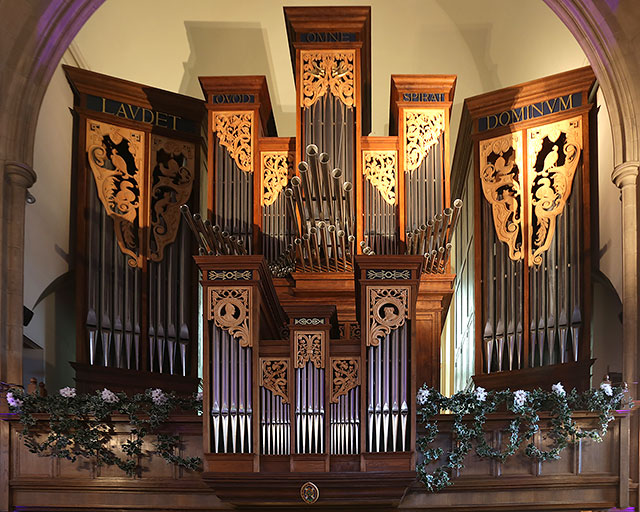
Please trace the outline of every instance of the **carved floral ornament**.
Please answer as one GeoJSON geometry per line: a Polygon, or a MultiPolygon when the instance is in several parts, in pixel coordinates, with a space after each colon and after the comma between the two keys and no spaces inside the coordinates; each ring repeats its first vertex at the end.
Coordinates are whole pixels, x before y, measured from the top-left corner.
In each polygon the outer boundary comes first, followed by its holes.
{"type": "Polygon", "coordinates": [[[355,89],[355,50],[302,50],[301,55],[302,66],[301,93],[301,105],[306,108],[313,105],[329,91],[345,105],[350,108],[356,106],[355,89]]]}
{"type": "Polygon", "coordinates": [[[331,384],[330,403],[338,403],[340,396],[346,395],[349,391],[360,384],[360,367],[359,358],[331,358],[330,368],[331,366],[330,375],[331,384]]]}
{"type": "Polygon", "coordinates": [[[445,126],[445,113],[443,109],[426,109],[404,109],[404,132],[403,137],[405,145],[405,172],[409,172],[416,169],[420,166],[432,147],[438,142],[440,135],[444,132],[445,126]]]}
{"type": "Polygon", "coordinates": [[[378,191],[386,202],[392,206],[396,204],[396,183],[397,161],[397,153],[395,150],[385,151],[371,151],[363,150],[363,174],[378,191]]]}
{"type": "Polygon", "coordinates": [[[237,339],[241,347],[249,347],[253,346],[250,317],[251,305],[251,289],[243,287],[208,287],[208,296],[207,315],[208,320],[213,320],[216,326],[226,331],[236,339],[237,339]]]}
{"type": "Polygon", "coordinates": [[[289,358],[260,358],[260,385],[271,392],[276,396],[281,396],[283,404],[289,403],[288,385],[289,377],[289,358]]]}
{"type": "Polygon", "coordinates": [[[311,362],[319,369],[325,367],[324,360],[326,337],[325,331],[294,331],[295,355],[295,368],[303,368],[307,362],[311,362]]]}
{"type": "Polygon", "coordinates": [[[397,329],[405,324],[406,319],[409,314],[409,287],[389,286],[384,287],[367,287],[366,298],[367,296],[367,310],[368,314],[366,342],[367,346],[378,346],[380,341],[393,330],[397,329]]]}
{"type": "Polygon", "coordinates": [[[246,172],[253,172],[253,146],[252,142],[253,134],[253,125],[254,115],[253,111],[242,111],[238,112],[214,112],[214,130],[217,136],[218,142],[221,146],[225,147],[229,155],[235,161],[238,168],[246,172]]]}
{"type": "Polygon", "coordinates": [[[549,247],[554,235],[557,216],[561,214],[571,193],[573,180],[582,151],[582,120],[578,117],[526,130],[528,151],[526,184],[523,177],[523,149],[522,132],[513,133],[480,142],[480,175],[484,197],[491,205],[494,225],[498,238],[508,246],[510,259],[515,260],[525,259],[524,237],[527,237],[527,262],[529,266],[538,265],[542,262],[542,255],[549,247]],[[526,219],[527,233],[523,224],[526,219]]]}
{"type": "Polygon", "coordinates": [[[262,206],[268,206],[274,203],[282,190],[286,187],[289,175],[293,173],[294,161],[294,153],[286,151],[261,152],[262,186],[262,195],[261,202],[262,206]]]}

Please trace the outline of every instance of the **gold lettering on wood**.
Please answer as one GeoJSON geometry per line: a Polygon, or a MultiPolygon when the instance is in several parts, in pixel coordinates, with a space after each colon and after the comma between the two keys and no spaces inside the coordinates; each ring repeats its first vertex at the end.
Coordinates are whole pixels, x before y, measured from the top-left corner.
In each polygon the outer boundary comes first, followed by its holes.
{"type": "Polygon", "coordinates": [[[330,365],[330,403],[339,403],[339,397],[347,394],[352,389],[360,384],[360,362],[359,358],[331,358],[330,365]]]}
{"type": "Polygon", "coordinates": [[[367,310],[368,314],[366,340],[367,346],[378,346],[380,340],[394,330],[405,324],[405,321],[409,314],[409,287],[386,286],[384,287],[367,287],[366,295],[367,299],[367,310]]]}
{"type": "Polygon", "coordinates": [[[309,360],[319,369],[325,367],[325,351],[326,349],[325,342],[326,335],[324,331],[294,331],[295,357],[295,368],[303,368],[309,360]]]}
{"type": "Polygon", "coordinates": [[[251,289],[244,287],[209,287],[208,291],[207,320],[213,320],[216,326],[226,331],[237,339],[241,347],[250,347],[253,345],[250,316],[251,312],[251,289]]]}
{"type": "Polygon", "coordinates": [[[397,162],[397,153],[395,150],[385,151],[371,151],[363,150],[363,174],[378,191],[389,205],[396,205],[396,184],[397,162]]]}
{"type": "Polygon", "coordinates": [[[145,150],[143,132],[87,119],[87,129],[86,148],[88,159],[96,184],[98,196],[109,217],[113,220],[115,234],[121,251],[129,256],[128,263],[131,267],[142,266],[142,258],[139,253],[141,233],[144,226],[144,220],[140,213],[141,199],[144,193],[143,164],[145,150]]]}
{"type": "Polygon", "coordinates": [[[289,378],[289,358],[260,358],[260,385],[271,392],[276,396],[280,396],[283,403],[289,403],[289,388],[288,384],[289,378]]]}
{"type": "Polygon", "coordinates": [[[438,142],[440,135],[444,132],[445,126],[445,117],[444,110],[440,109],[404,109],[404,119],[403,138],[405,145],[405,172],[409,172],[416,169],[420,166],[432,147],[438,142]]]}
{"type": "Polygon", "coordinates": [[[246,172],[253,172],[253,124],[254,118],[253,111],[246,111],[242,112],[214,112],[214,131],[216,132],[219,144],[225,147],[229,154],[234,160],[240,169],[246,172]]]}
{"type": "Polygon", "coordinates": [[[302,50],[301,55],[301,76],[300,99],[302,107],[310,107],[329,91],[345,105],[350,108],[356,106],[355,87],[355,50],[302,50]]]}
{"type": "Polygon", "coordinates": [[[155,261],[162,261],[164,248],[174,242],[179,228],[181,217],[179,207],[188,201],[191,194],[194,179],[195,159],[195,144],[179,141],[156,135],[151,136],[151,221],[150,260],[155,261]]]}
{"type": "Polygon", "coordinates": [[[262,193],[261,202],[262,206],[269,206],[275,202],[279,194],[286,186],[288,181],[289,175],[293,173],[294,161],[294,153],[286,151],[270,151],[261,153],[262,183],[262,193]]]}
{"type": "Polygon", "coordinates": [[[528,158],[528,186],[530,201],[528,209],[529,243],[528,265],[539,265],[542,261],[542,255],[549,247],[553,238],[557,216],[561,214],[571,193],[573,179],[582,153],[582,126],[580,116],[527,130],[528,158]]]}
{"type": "Polygon", "coordinates": [[[513,260],[519,260],[523,258],[522,190],[523,182],[522,172],[523,153],[521,132],[517,132],[490,139],[481,141],[479,145],[479,162],[481,183],[484,197],[491,204],[494,225],[498,239],[507,244],[509,251],[509,257],[513,260]]]}

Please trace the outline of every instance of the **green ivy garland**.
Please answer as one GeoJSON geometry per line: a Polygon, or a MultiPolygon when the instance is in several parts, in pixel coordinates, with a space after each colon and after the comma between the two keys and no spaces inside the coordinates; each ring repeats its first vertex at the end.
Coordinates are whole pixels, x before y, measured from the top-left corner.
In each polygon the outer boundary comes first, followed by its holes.
{"type": "Polygon", "coordinates": [[[424,424],[425,433],[417,442],[418,451],[422,453],[424,459],[417,466],[418,477],[429,491],[440,491],[451,484],[451,475],[464,467],[463,461],[474,445],[478,456],[502,461],[514,454],[525,443],[525,455],[539,461],[546,461],[558,459],[562,451],[574,440],[586,437],[600,442],[606,433],[609,424],[614,418],[613,413],[624,401],[630,403],[625,397],[626,389],[611,386],[608,382],[603,382],[599,389],[578,393],[575,389],[567,394],[560,383],[554,385],[551,392],[538,389],[531,391],[485,391],[482,387],[470,392],[459,392],[450,397],[443,396],[437,390],[424,385],[417,394],[419,420],[424,424]],[[483,430],[487,415],[505,407],[514,415],[507,429],[509,440],[504,450],[496,449],[488,445],[483,430]],[[450,411],[453,419],[454,448],[445,455],[443,449],[430,447],[438,433],[438,427],[434,417],[444,410],[450,411]],[[553,441],[549,450],[544,451],[535,446],[534,435],[539,431],[540,412],[548,412],[551,417],[551,430],[548,435],[553,441]],[[577,410],[598,412],[598,428],[586,430],[577,427],[572,418],[572,413],[577,410]],[[434,468],[429,466],[439,462],[440,466],[434,468]]]}
{"type": "Polygon", "coordinates": [[[178,397],[173,393],[165,393],[159,389],[149,389],[145,393],[129,396],[124,393],[114,393],[107,389],[93,394],[76,395],[75,388],[62,388],[59,393],[45,397],[27,393],[18,387],[7,392],[6,398],[11,411],[19,414],[19,419],[23,426],[21,434],[24,442],[30,452],[45,456],[63,458],[73,461],[80,457],[93,459],[98,465],[116,465],[131,477],[140,473],[139,459],[142,454],[143,440],[148,433],[156,433],[156,440],[153,444],[156,453],[168,462],[195,471],[202,465],[199,457],[181,457],[175,454],[179,443],[178,436],[157,433],[158,428],[169,419],[170,414],[180,411],[197,412],[202,410],[201,393],[189,398],[178,397]],[[120,446],[126,457],[119,457],[108,445],[114,430],[111,416],[120,414],[127,416],[132,427],[131,437],[120,446]],[[48,432],[43,440],[43,429],[38,426],[37,414],[48,415],[48,432]]]}

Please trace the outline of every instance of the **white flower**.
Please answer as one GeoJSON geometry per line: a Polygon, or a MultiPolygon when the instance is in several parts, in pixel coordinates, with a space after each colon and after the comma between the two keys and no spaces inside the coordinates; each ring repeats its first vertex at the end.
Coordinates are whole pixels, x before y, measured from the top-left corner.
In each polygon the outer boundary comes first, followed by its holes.
{"type": "Polygon", "coordinates": [[[418,391],[416,396],[417,402],[418,404],[423,405],[427,402],[430,393],[428,389],[423,388],[418,391]]]}
{"type": "Polygon", "coordinates": [[[564,395],[566,394],[564,389],[561,383],[559,382],[552,386],[552,391],[557,394],[560,395],[564,395]]]}
{"type": "Polygon", "coordinates": [[[195,399],[198,401],[202,401],[203,399],[203,392],[201,391],[197,391],[195,399]]]}
{"type": "Polygon", "coordinates": [[[59,390],[60,395],[61,395],[66,398],[75,398],[76,396],[76,389],[71,387],[66,387],[59,390]]]}
{"type": "Polygon", "coordinates": [[[115,393],[106,388],[104,388],[101,393],[102,400],[107,403],[113,404],[119,401],[119,399],[115,393]]]}
{"type": "Polygon", "coordinates": [[[522,390],[519,390],[515,391],[513,396],[514,400],[514,406],[519,408],[524,406],[527,400],[528,396],[528,395],[527,391],[522,390]]]}
{"type": "Polygon", "coordinates": [[[487,395],[487,391],[482,387],[477,387],[474,392],[475,397],[478,401],[482,402],[486,401],[487,395]]]}
{"type": "Polygon", "coordinates": [[[16,409],[18,409],[23,405],[23,401],[20,399],[15,397],[12,392],[7,392],[6,397],[6,398],[8,405],[16,409]]]}
{"type": "Polygon", "coordinates": [[[161,405],[165,404],[168,400],[168,398],[160,388],[155,388],[157,389],[152,389],[150,393],[153,403],[157,405],[161,405]]]}
{"type": "Polygon", "coordinates": [[[613,390],[611,384],[606,382],[602,382],[600,385],[600,389],[608,396],[612,396],[613,394],[613,390]]]}

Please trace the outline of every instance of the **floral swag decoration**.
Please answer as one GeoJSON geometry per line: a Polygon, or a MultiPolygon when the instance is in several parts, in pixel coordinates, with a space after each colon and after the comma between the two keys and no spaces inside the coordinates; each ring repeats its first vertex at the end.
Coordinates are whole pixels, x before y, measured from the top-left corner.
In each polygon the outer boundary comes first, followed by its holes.
{"type": "Polygon", "coordinates": [[[561,383],[554,384],[550,392],[539,389],[531,391],[487,391],[481,387],[469,392],[459,392],[450,397],[443,396],[437,390],[424,385],[417,393],[418,417],[424,428],[425,433],[417,442],[417,451],[422,454],[422,460],[417,466],[418,477],[428,490],[434,492],[439,491],[452,484],[451,475],[464,467],[463,461],[475,444],[475,453],[481,457],[502,461],[515,454],[524,443],[524,455],[539,461],[558,460],[562,451],[571,443],[579,439],[588,438],[599,442],[604,438],[609,424],[614,418],[613,413],[623,405],[628,408],[632,403],[626,389],[611,386],[606,380],[599,388],[580,393],[575,390],[566,393],[561,383]],[[507,429],[507,447],[503,450],[488,446],[483,429],[488,414],[505,409],[514,415],[507,429]],[[445,410],[450,412],[453,418],[454,447],[445,455],[443,448],[431,448],[438,433],[438,425],[434,417],[445,410]],[[547,435],[552,441],[549,451],[540,450],[534,443],[534,436],[539,430],[540,412],[550,415],[551,430],[547,435]],[[573,422],[572,413],[577,410],[598,412],[598,427],[594,429],[582,429],[573,422]]]}
{"type": "Polygon", "coordinates": [[[31,452],[43,456],[57,457],[74,461],[79,457],[93,460],[98,465],[116,465],[130,476],[140,475],[140,459],[143,455],[143,440],[147,434],[154,434],[156,439],[153,443],[155,454],[159,455],[168,463],[175,464],[190,470],[198,470],[202,464],[199,457],[181,457],[177,455],[180,441],[178,436],[159,432],[159,427],[166,422],[170,415],[179,411],[202,412],[202,393],[198,392],[189,398],[178,397],[173,393],[166,393],[159,389],[149,389],[143,394],[129,396],[124,393],[114,393],[106,388],[93,394],[77,395],[75,388],[67,387],[59,390],[58,394],[42,397],[36,394],[25,393],[21,388],[14,388],[7,392],[6,397],[10,410],[19,414],[19,419],[23,426],[21,434],[24,443],[31,452]],[[131,427],[131,437],[119,447],[125,457],[118,456],[110,447],[110,440],[114,429],[110,418],[115,415],[127,416],[131,427]],[[45,414],[48,418],[48,429],[42,428],[42,418],[36,416],[45,414]]]}

